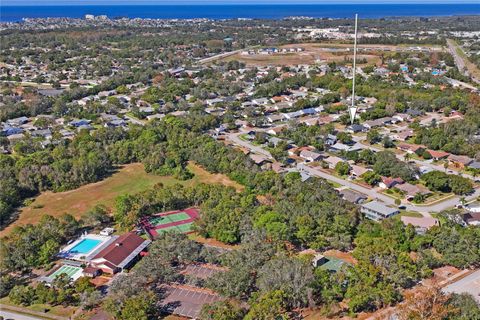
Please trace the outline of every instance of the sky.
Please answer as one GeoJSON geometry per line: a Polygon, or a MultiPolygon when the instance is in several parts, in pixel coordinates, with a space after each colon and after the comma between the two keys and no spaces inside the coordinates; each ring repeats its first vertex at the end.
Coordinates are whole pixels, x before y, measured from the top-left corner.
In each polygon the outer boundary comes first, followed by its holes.
{"type": "Polygon", "coordinates": [[[298,1],[292,0],[0,0],[0,6],[5,5],[11,6],[16,5],[143,5],[147,4],[158,5],[178,5],[182,4],[186,5],[199,4],[366,4],[395,3],[409,4],[434,3],[454,3],[458,4],[463,3],[478,3],[480,6],[480,0],[425,0],[421,1],[417,0],[296,0],[298,1]]]}

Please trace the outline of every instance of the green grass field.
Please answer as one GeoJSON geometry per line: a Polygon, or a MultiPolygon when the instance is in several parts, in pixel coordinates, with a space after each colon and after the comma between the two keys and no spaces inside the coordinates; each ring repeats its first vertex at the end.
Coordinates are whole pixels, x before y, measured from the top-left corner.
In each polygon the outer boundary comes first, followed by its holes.
{"type": "Polygon", "coordinates": [[[201,183],[214,184],[221,184],[233,187],[239,191],[245,189],[241,185],[231,180],[227,176],[220,174],[212,174],[201,167],[193,163],[188,164],[188,169],[195,175],[192,179],[184,181],[178,180],[171,176],[160,176],[146,173],[142,163],[134,163],[123,166],[111,176],[101,181],[89,184],[70,191],[54,193],[50,191],[42,193],[38,196],[28,205],[21,209],[18,219],[6,228],[0,231],[0,237],[8,235],[14,227],[19,225],[34,224],[38,222],[42,216],[47,214],[58,217],[67,212],[77,218],[98,204],[104,205],[109,209],[113,208],[115,198],[120,195],[125,194],[134,194],[148,189],[159,183],[168,186],[179,184],[190,186],[201,183]]]}

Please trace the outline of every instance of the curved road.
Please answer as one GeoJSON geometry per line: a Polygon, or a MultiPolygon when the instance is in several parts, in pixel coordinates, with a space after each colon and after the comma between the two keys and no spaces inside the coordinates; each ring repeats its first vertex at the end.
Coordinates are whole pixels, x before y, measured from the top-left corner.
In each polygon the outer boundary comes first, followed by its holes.
{"type": "MultiPolygon", "coordinates": [[[[395,206],[395,199],[378,192],[374,189],[370,189],[349,181],[334,176],[303,163],[299,163],[296,167],[300,170],[307,172],[313,176],[319,177],[331,181],[359,192],[365,194],[371,198],[380,200],[386,204],[395,206]]],[[[460,197],[456,196],[440,202],[430,205],[425,205],[405,204],[406,210],[418,212],[425,217],[431,217],[431,213],[436,213],[456,206],[460,201],[460,197]]],[[[244,132],[234,133],[228,135],[228,139],[235,144],[249,149],[251,152],[263,155],[271,159],[274,159],[269,152],[261,147],[253,145],[247,141],[242,140],[238,137],[244,132]]],[[[475,189],[473,194],[464,198],[468,202],[480,197],[480,189],[475,189]]],[[[429,167],[438,170],[436,165],[428,164],[429,167]]],[[[474,179],[473,177],[468,175],[463,176],[474,179]]],[[[420,164],[425,165],[422,161],[420,164]]],[[[374,147],[372,150],[376,150],[374,147]]],[[[398,157],[402,157],[399,154],[398,157]]]]}

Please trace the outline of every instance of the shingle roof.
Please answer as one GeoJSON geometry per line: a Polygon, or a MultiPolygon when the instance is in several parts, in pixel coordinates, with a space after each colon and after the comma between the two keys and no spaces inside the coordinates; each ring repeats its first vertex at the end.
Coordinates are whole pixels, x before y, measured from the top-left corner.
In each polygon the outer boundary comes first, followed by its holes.
{"type": "Polygon", "coordinates": [[[110,264],[117,267],[123,267],[122,265],[126,259],[140,248],[140,252],[151,242],[142,238],[134,233],[130,232],[122,235],[101,251],[91,260],[104,259],[108,262],[103,263],[111,267],[110,264]]]}

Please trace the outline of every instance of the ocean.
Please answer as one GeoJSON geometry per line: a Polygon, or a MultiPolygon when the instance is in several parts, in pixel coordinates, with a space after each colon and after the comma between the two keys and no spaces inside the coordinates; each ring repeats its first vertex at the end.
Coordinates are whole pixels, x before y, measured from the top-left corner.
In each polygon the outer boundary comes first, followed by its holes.
{"type": "Polygon", "coordinates": [[[425,17],[461,15],[480,15],[480,4],[336,4],[288,5],[269,4],[265,5],[93,5],[49,6],[0,6],[0,22],[13,22],[20,21],[24,18],[64,17],[83,18],[85,14],[106,15],[110,18],[126,17],[133,18],[186,19],[195,18],[226,19],[236,18],[279,19],[291,16],[299,16],[335,18],[351,17],[357,12],[361,18],[398,17],[403,16],[421,16],[425,17]]]}

